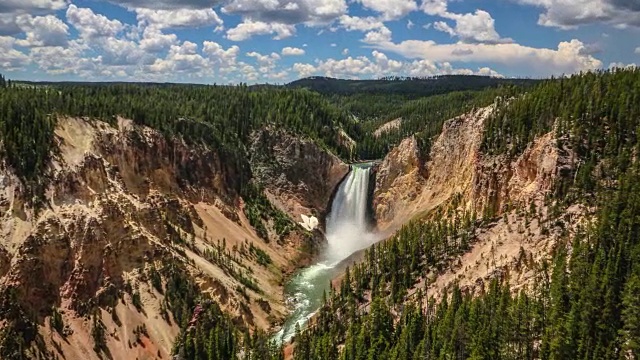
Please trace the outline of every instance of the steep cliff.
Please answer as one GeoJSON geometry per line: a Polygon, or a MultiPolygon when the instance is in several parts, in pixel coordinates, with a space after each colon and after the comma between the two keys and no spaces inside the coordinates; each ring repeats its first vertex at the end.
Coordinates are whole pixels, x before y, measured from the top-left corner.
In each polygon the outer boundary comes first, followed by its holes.
{"type": "Polygon", "coordinates": [[[544,223],[551,220],[550,205],[545,199],[560,177],[572,176],[576,166],[576,156],[553,131],[537,138],[516,158],[510,159],[505,155],[496,156],[484,154],[481,149],[485,120],[492,114],[493,105],[445,122],[441,133],[432,145],[427,161],[420,162],[418,143],[414,137],[407,138],[377,166],[373,205],[379,231],[392,231],[412,219],[439,219],[473,213],[478,218],[484,218],[489,222],[471,236],[473,245],[464,257],[451,265],[450,270],[440,274],[430,274],[426,277],[434,284],[429,292],[439,292],[455,282],[463,286],[475,286],[496,275],[511,272],[511,280],[516,287],[532,280],[527,269],[521,266],[523,257],[537,261],[549,257],[554,244],[567,229],[574,229],[589,213],[588,209],[575,207],[566,211],[567,217],[554,226],[544,223]],[[537,222],[528,221],[535,214],[542,219],[537,222]]]}
{"type": "Polygon", "coordinates": [[[265,128],[253,133],[250,150],[250,162],[255,181],[261,185],[270,201],[279,209],[290,215],[294,221],[300,221],[302,214],[324,218],[333,193],[339,184],[349,171],[349,166],[334,155],[318,146],[310,140],[300,138],[282,129],[265,128]]]}
{"type": "MultiPolygon", "coordinates": [[[[94,349],[92,318],[99,316],[106,330],[106,345],[112,358],[168,358],[180,325],[167,311],[166,284],[177,268],[198,284],[202,292],[211,296],[240,326],[252,329],[268,329],[282,320],[285,312],[281,280],[303,254],[304,243],[318,236],[296,227],[287,232],[285,242],[267,242],[258,236],[244,213],[244,202],[240,195],[240,170],[214,150],[202,145],[188,144],[180,138],[169,138],[150,128],[136,126],[130,121],[119,118],[116,126],[79,118],[62,118],[56,130],[56,150],[50,168],[44,206],[36,209],[27,205],[25,186],[3,161],[0,165],[0,291],[0,313],[6,321],[18,326],[8,314],[25,313],[21,321],[38,326],[24,342],[37,339],[44,352],[71,359],[99,358],[94,349]],[[64,332],[54,331],[51,320],[54,313],[62,313],[64,332]]],[[[265,184],[282,185],[280,192],[273,192],[274,187],[264,187],[274,203],[291,213],[324,212],[334,187],[348,169],[340,160],[307,141],[296,141],[294,136],[282,134],[271,144],[277,150],[261,155],[261,166],[255,167],[257,179],[265,184]]]]}

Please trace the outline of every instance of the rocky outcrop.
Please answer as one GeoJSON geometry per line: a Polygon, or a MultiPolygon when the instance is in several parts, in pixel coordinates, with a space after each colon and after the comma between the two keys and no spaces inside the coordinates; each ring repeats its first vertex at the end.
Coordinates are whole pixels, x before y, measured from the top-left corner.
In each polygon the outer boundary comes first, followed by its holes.
{"type": "Polygon", "coordinates": [[[404,208],[408,207],[411,203],[415,201],[420,192],[426,180],[422,173],[423,165],[420,161],[418,145],[415,137],[410,137],[403,141],[388,154],[380,164],[375,166],[375,186],[372,204],[374,211],[375,218],[379,224],[387,224],[394,220],[404,208]]]}
{"type": "Polygon", "coordinates": [[[442,132],[431,146],[428,162],[420,164],[418,145],[413,137],[406,139],[388,154],[377,169],[377,178],[373,201],[374,213],[380,230],[397,227],[417,215],[425,215],[435,209],[444,207],[474,211],[479,214],[488,213],[499,215],[510,206],[526,205],[534,200],[543,198],[546,193],[551,190],[558,176],[566,176],[572,172],[575,160],[570,149],[559,148],[554,131],[538,138],[516,159],[508,159],[505,155],[495,156],[483,154],[481,150],[484,122],[494,109],[490,106],[448,121],[444,124],[442,132]]]}
{"type": "Polygon", "coordinates": [[[549,259],[557,242],[575,231],[592,217],[590,209],[577,205],[565,209],[559,218],[545,198],[561,178],[574,176],[577,161],[574,152],[565,145],[569,142],[558,138],[555,131],[539,136],[517,157],[511,159],[505,155],[490,155],[482,152],[484,124],[494,107],[486,107],[447,121],[430,150],[428,161],[420,164],[418,144],[413,137],[407,138],[399,145],[378,165],[373,204],[379,230],[393,231],[411,219],[459,219],[471,212],[486,221],[465,235],[470,246],[461,257],[453,259],[424,275],[414,289],[421,289],[428,283],[428,295],[439,297],[455,283],[469,293],[482,290],[484,285],[497,278],[508,283],[515,292],[537,281],[534,277],[536,264],[549,259]]]}
{"type": "Polygon", "coordinates": [[[301,220],[301,215],[311,215],[321,218],[326,214],[332,195],[339,184],[349,171],[349,166],[343,162],[335,155],[320,147],[311,140],[301,139],[283,130],[272,128],[266,128],[251,134],[250,157],[251,168],[255,181],[263,187],[266,195],[275,206],[291,216],[293,220],[297,222],[301,220]]]}

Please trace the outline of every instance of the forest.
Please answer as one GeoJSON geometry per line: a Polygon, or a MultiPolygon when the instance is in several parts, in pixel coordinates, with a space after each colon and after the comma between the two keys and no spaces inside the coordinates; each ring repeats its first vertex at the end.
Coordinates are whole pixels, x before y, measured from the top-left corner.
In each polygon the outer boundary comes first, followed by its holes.
{"type": "MultiPolygon", "coordinates": [[[[242,177],[235,191],[253,200],[254,212],[270,211],[251,180],[246,145],[252,131],[266,125],[278,126],[312,139],[346,160],[380,158],[405,137],[416,134],[424,157],[428,156],[430,145],[446,120],[474,108],[496,103],[498,109],[486,123],[482,152],[517,157],[536,136],[556,128],[559,146],[575,149],[580,165],[576,173],[562,179],[546,201],[559,214],[570,205],[580,203],[595,208],[597,222],[581,228],[575,236],[565,236],[546,262],[535,264],[536,287],[513,293],[505,281],[494,280],[477,296],[455,286],[442,301],[425,296],[429,284],[418,286],[425,273],[438,270],[471,248],[477,229],[496,219],[468,212],[455,217],[411,222],[392,238],[367,250],[363,261],[348,269],[341,285],[327,293],[324,304],[308,329],[299,329],[294,340],[294,359],[345,359],[639,359],[640,353],[640,164],[638,160],[640,121],[640,70],[632,69],[587,73],[539,82],[523,81],[501,83],[482,79],[473,85],[460,87],[448,77],[441,85],[404,92],[393,86],[408,86],[399,79],[388,79],[361,86],[358,82],[335,85],[332,79],[319,79],[313,87],[304,81],[287,87],[271,87],[108,84],[104,85],[68,84],[28,85],[9,82],[0,76],[0,141],[4,157],[36,198],[45,190],[57,119],[61,116],[86,116],[114,124],[118,115],[166,133],[219,150],[242,177]],[[400,127],[376,138],[372,134],[381,124],[401,117],[400,127]],[[342,130],[358,143],[355,151],[344,146],[339,135],[342,130]]],[[[200,303],[197,287],[175,263],[159,271],[166,285],[159,285],[166,298],[166,307],[182,327],[173,352],[181,359],[284,359],[283,349],[269,342],[269,335],[237,327],[215,303],[205,301],[199,322],[190,326],[189,316],[200,303]]],[[[554,218],[541,220],[534,210],[528,215],[553,227],[554,218]]],[[[10,300],[8,295],[0,298],[0,312],[10,300]]],[[[12,358],[16,353],[0,352],[0,358],[12,358]]],[[[18,335],[0,331],[0,339],[18,335]]],[[[407,80],[418,84],[435,80],[407,80]]]]}

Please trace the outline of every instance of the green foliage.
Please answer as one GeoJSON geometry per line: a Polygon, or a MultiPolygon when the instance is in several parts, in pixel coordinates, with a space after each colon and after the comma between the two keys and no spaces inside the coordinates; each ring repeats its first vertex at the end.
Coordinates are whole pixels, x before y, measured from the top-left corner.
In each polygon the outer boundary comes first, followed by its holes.
{"type": "Polygon", "coordinates": [[[269,234],[265,224],[269,219],[273,220],[273,227],[280,240],[284,239],[288,234],[296,228],[296,226],[287,215],[274,207],[264,194],[261,188],[252,183],[243,189],[242,195],[245,200],[245,205],[244,212],[252,226],[256,231],[260,238],[269,241],[269,234]]]}
{"type": "Polygon", "coordinates": [[[267,360],[283,359],[281,349],[269,343],[268,336],[260,332],[254,332],[253,336],[249,336],[248,330],[236,325],[229,315],[223,312],[217,303],[207,298],[179,265],[171,263],[164,270],[164,275],[168,279],[165,302],[173,314],[176,321],[181,326],[181,331],[174,345],[173,353],[183,359],[204,360],[230,360],[237,359],[240,352],[245,354],[244,359],[267,360]]]}
{"type": "Polygon", "coordinates": [[[344,96],[358,95],[368,96],[385,96],[396,95],[411,99],[443,94],[455,91],[470,91],[505,85],[527,85],[536,83],[536,80],[524,79],[505,79],[482,76],[464,75],[446,75],[426,78],[419,78],[389,77],[376,80],[351,80],[320,77],[312,77],[298,80],[286,85],[292,88],[306,88],[330,96],[337,95],[344,96]]]}
{"type": "Polygon", "coordinates": [[[143,304],[142,304],[140,292],[136,289],[132,294],[132,303],[134,306],[138,311],[142,311],[143,309],[143,304]]]}
{"type": "Polygon", "coordinates": [[[106,339],[106,330],[105,326],[102,321],[96,313],[92,318],[91,336],[94,343],[94,347],[93,348],[96,353],[99,354],[107,350],[106,339]]]}
{"type": "Polygon", "coordinates": [[[53,307],[52,309],[52,313],[50,319],[50,327],[61,335],[63,335],[64,325],[63,319],[61,314],[57,308],[53,307]]]}
{"type": "Polygon", "coordinates": [[[258,263],[259,264],[266,267],[267,266],[273,263],[271,258],[266,252],[259,248],[254,246],[251,242],[249,250],[251,254],[255,256],[258,263]]]}

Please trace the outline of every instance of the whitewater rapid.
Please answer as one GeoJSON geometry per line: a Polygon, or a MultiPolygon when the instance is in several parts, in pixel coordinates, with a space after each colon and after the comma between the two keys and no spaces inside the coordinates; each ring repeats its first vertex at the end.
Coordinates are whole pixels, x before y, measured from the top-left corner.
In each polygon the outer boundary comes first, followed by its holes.
{"type": "Polygon", "coordinates": [[[370,231],[367,212],[371,164],[352,165],[351,171],[342,183],[335,195],[330,212],[326,220],[326,227],[327,247],[321,257],[319,262],[301,271],[289,282],[285,288],[288,303],[292,308],[292,312],[282,328],[275,336],[276,341],[286,343],[295,335],[296,324],[302,329],[304,325],[314,314],[322,304],[323,294],[329,290],[330,282],[335,275],[337,265],[354,253],[370,246],[377,240],[375,234],[370,231]]]}

